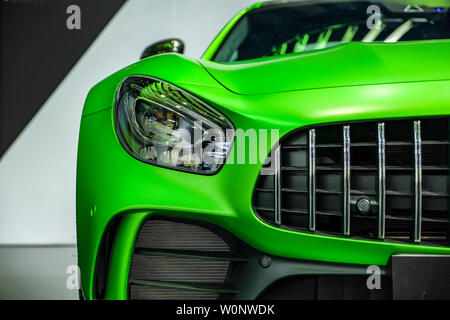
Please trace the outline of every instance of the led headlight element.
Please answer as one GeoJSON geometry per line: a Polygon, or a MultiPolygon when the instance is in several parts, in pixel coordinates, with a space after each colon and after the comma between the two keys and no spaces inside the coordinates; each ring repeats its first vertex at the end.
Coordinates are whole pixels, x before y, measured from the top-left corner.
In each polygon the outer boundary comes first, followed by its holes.
{"type": "Polygon", "coordinates": [[[218,171],[224,162],[231,148],[234,132],[231,122],[218,112],[190,94],[168,83],[152,78],[140,76],[133,76],[126,79],[120,86],[116,101],[116,130],[120,140],[126,150],[139,160],[156,165],[197,173],[212,174],[218,171]]]}

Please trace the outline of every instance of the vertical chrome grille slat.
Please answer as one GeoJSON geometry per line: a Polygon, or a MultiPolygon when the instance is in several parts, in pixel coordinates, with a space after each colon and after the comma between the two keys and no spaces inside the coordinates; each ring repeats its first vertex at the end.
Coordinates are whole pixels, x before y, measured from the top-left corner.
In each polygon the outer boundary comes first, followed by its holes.
{"type": "Polygon", "coordinates": [[[344,204],[343,217],[343,234],[349,237],[350,233],[350,207],[351,199],[350,176],[350,126],[343,126],[343,158],[344,162],[343,183],[344,204]]]}
{"type": "Polygon", "coordinates": [[[310,129],[309,132],[309,231],[316,231],[316,162],[315,129],[310,129]]]}
{"type": "Polygon", "coordinates": [[[413,238],[414,242],[421,242],[421,233],[422,211],[422,152],[421,129],[421,121],[414,121],[414,154],[415,176],[414,182],[415,188],[414,195],[414,234],[413,238]]]}
{"type": "Polygon", "coordinates": [[[378,214],[378,239],[385,239],[385,229],[386,195],[386,176],[385,153],[385,123],[378,123],[378,203],[379,207],[378,214]]]}
{"type": "Polygon", "coordinates": [[[274,160],[275,165],[274,172],[274,191],[275,219],[275,224],[280,225],[281,225],[281,157],[280,153],[281,151],[281,147],[282,146],[278,145],[275,151],[274,155],[275,159],[274,160]]]}

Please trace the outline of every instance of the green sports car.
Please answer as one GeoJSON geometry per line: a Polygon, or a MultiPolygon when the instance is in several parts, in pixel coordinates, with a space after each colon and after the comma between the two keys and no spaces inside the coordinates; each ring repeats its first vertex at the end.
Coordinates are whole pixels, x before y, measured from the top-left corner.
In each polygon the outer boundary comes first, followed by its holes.
{"type": "Polygon", "coordinates": [[[175,40],[155,45],[143,56],[152,55],[108,77],[89,90],[82,115],[77,166],[77,236],[83,298],[92,299],[403,299],[450,297],[450,181],[449,177],[450,159],[450,2],[441,0],[261,2],[241,11],[223,29],[199,60],[180,55],[181,41],[175,40]]]}

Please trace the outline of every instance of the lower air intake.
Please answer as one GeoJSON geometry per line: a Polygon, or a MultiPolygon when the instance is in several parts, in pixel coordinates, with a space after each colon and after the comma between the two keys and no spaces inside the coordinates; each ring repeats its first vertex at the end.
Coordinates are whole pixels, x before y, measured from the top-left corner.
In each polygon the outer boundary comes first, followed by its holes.
{"type": "Polygon", "coordinates": [[[216,233],[203,226],[177,221],[155,219],[145,222],[138,236],[130,268],[129,283],[129,298],[141,300],[146,299],[218,299],[224,294],[232,294],[236,291],[227,283],[234,255],[229,245],[216,233]]]}

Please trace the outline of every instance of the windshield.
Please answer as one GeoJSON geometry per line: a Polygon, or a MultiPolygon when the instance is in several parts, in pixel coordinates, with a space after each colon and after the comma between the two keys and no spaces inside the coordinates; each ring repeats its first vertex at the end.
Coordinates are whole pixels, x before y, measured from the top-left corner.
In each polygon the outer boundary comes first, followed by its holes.
{"type": "Polygon", "coordinates": [[[442,7],[430,7],[426,6],[394,4],[386,1],[337,1],[339,2],[291,3],[284,3],[267,5],[250,11],[239,20],[217,51],[212,60],[218,62],[231,62],[321,49],[348,42],[391,42],[450,38],[450,27],[448,6],[442,7]]]}

